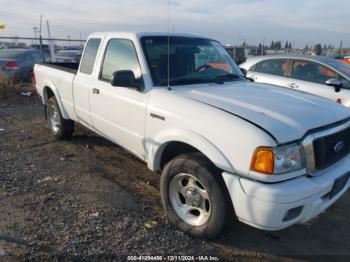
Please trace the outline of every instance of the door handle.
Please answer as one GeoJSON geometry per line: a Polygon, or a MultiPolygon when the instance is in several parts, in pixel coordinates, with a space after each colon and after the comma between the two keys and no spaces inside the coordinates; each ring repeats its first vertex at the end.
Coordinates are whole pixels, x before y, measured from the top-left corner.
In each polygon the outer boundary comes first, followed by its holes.
{"type": "Polygon", "coordinates": [[[292,83],[288,85],[290,88],[299,88],[299,87],[296,83],[292,83]]]}
{"type": "Polygon", "coordinates": [[[96,88],[93,88],[93,94],[99,94],[100,92],[100,90],[96,88]]]}

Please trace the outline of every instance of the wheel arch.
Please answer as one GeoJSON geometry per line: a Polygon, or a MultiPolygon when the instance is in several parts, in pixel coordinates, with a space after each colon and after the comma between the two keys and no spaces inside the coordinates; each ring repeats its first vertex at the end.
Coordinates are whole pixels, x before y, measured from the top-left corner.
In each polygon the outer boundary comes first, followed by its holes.
{"type": "Polygon", "coordinates": [[[64,119],[70,119],[70,118],[64,107],[62,103],[61,98],[57,89],[52,83],[48,83],[44,86],[43,90],[43,94],[42,101],[43,99],[43,104],[47,106],[49,98],[54,97],[56,98],[58,104],[62,115],[64,119]]]}
{"type": "Polygon", "coordinates": [[[169,131],[158,136],[154,139],[148,154],[148,165],[151,170],[156,171],[161,170],[164,165],[172,159],[177,156],[184,153],[193,152],[200,152],[214,164],[218,168],[230,172],[234,172],[234,169],[232,165],[222,152],[212,143],[204,137],[194,132],[186,130],[180,130],[175,130],[169,131]]]}

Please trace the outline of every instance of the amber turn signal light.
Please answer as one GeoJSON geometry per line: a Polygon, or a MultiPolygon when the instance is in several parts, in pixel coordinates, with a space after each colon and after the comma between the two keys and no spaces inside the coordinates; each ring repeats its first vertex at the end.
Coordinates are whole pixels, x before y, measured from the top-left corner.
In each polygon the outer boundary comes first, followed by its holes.
{"type": "Polygon", "coordinates": [[[272,149],[270,148],[260,147],[255,150],[252,160],[250,170],[253,171],[269,175],[273,175],[274,169],[274,154],[272,149]]]}

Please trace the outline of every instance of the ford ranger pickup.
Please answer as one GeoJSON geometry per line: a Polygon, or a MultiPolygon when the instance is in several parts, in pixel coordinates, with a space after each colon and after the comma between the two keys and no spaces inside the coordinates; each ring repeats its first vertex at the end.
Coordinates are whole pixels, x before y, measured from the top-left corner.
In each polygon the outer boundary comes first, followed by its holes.
{"type": "Polygon", "coordinates": [[[350,113],[349,109],[320,97],[297,91],[253,82],[246,78],[221,44],[213,39],[185,34],[149,33],[95,33],[88,37],[80,64],[36,64],[34,71],[37,91],[45,105],[48,122],[54,136],[58,139],[68,139],[72,137],[75,123],[79,123],[107,139],[123,147],[145,162],[151,171],[161,171],[160,186],[162,202],[170,221],[187,234],[198,237],[211,238],[219,234],[228,220],[236,218],[240,221],[263,230],[280,230],[297,223],[306,222],[323,212],[343,195],[349,189],[350,161],[350,113]]]}

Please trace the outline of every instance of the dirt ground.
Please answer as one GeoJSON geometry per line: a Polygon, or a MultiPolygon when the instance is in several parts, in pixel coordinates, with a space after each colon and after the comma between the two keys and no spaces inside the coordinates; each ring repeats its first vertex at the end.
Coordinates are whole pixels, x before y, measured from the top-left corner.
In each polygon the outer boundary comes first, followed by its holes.
{"type": "Polygon", "coordinates": [[[39,99],[35,97],[28,98],[20,97],[14,99],[0,99],[0,260],[106,260],[125,261],[128,255],[175,256],[211,256],[223,260],[304,260],[345,261],[350,259],[350,196],[349,192],[324,214],[306,225],[297,225],[279,232],[264,232],[233,221],[221,236],[212,241],[205,241],[189,237],[170,225],[162,210],[159,192],[159,174],[150,172],[144,163],[140,161],[121,148],[79,126],[72,140],[63,142],[54,140],[49,131],[39,99]],[[156,221],[157,225],[151,229],[144,226],[147,221],[156,221]]]}

